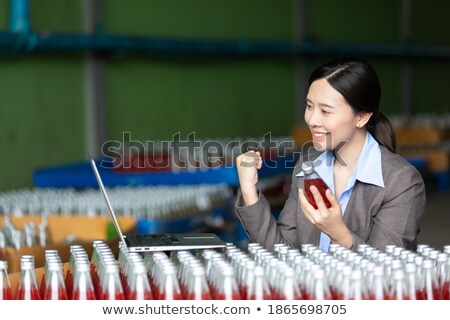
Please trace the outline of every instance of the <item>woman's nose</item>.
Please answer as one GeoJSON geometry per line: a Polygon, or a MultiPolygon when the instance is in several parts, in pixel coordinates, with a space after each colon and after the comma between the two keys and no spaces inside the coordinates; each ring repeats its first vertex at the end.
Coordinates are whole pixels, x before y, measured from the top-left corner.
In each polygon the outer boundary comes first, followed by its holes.
{"type": "Polygon", "coordinates": [[[310,127],[319,126],[321,125],[319,114],[314,110],[305,113],[305,118],[306,122],[310,127]]]}

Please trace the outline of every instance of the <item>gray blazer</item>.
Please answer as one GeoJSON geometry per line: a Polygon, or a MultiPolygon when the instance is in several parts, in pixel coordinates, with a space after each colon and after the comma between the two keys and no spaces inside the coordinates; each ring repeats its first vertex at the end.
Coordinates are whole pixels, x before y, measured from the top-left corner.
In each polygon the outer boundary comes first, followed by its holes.
{"type": "MultiPolygon", "coordinates": [[[[365,243],[384,251],[386,245],[395,245],[412,250],[416,249],[417,243],[416,238],[419,231],[420,220],[425,210],[426,199],[424,182],[419,172],[402,157],[389,151],[384,147],[380,145],[383,176],[385,188],[356,181],[344,215],[344,220],[353,235],[353,249],[357,250],[357,245],[365,243]]],[[[251,241],[260,243],[269,250],[273,250],[274,243],[285,243],[298,248],[303,244],[309,243],[319,245],[320,231],[307,220],[300,207],[298,196],[298,188],[303,188],[303,177],[294,177],[300,172],[301,158],[294,168],[289,196],[277,220],[272,216],[270,207],[264,195],[260,193],[258,202],[250,206],[245,206],[241,195],[239,195],[235,206],[236,212],[242,223],[251,241]]]]}

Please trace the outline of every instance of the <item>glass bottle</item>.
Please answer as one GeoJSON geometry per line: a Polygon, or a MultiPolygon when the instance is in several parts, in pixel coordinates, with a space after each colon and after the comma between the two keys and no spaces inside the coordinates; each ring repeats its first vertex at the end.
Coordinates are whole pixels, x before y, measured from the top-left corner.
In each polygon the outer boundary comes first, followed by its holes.
{"type": "Polygon", "coordinates": [[[284,269],[283,276],[281,277],[282,281],[280,284],[280,288],[278,298],[280,300],[302,300],[302,295],[298,283],[295,279],[294,269],[290,267],[284,269]]]}
{"type": "Polygon", "coordinates": [[[204,267],[197,265],[192,267],[189,273],[187,281],[187,291],[186,300],[212,300],[209,288],[206,281],[205,272],[204,267]]]}
{"type": "Polygon", "coordinates": [[[151,290],[147,275],[147,271],[143,263],[137,263],[131,267],[130,278],[129,293],[128,300],[152,300],[153,296],[151,290]]]}
{"type": "Polygon", "coordinates": [[[101,280],[101,300],[125,300],[123,288],[120,279],[118,265],[116,264],[106,264],[104,268],[101,280]]]}
{"type": "Polygon", "coordinates": [[[241,276],[242,277],[241,284],[242,282],[241,291],[241,295],[243,299],[250,299],[248,298],[248,294],[250,287],[250,286],[254,281],[254,270],[256,267],[256,262],[253,260],[243,260],[244,266],[243,265],[243,270],[241,276]]]}
{"type": "Polygon", "coordinates": [[[339,284],[342,278],[342,270],[346,265],[343,261],[338,261],[336,264],[335,268],[334,268],[330,270],[329,281],[329,285],[331,294],[334,299],[337,299],[338,293],[339,284]]]}
{"type": "Polygon", "coordinates": [[[38,289],[35,270],[34,257],[30,255],[23,255],[21,258],[21,272],[18,287],[16,293],[15,300],[41,300],[41,298],[38,289]]]}
{"type": "Polygon", "coordinates": [[[316,203],[313,195],[310,189],[310,187],[314,185],[318,190],[323,199],[324,202],[327,208],[332,207],[328,199],[325,194],[326,190],[329,189],[325,183],[315,171],[314,169],[314,165],[312,161],[303,162],[301,167],[304,174],[304,189],[305,195],[310,204],[316,209],[319,209],[316,203]]]}
{"type": "Polygon", "coordinates": [[[234,269],[230,266],[223,266],[219,274],[219,280],[217,285],[217,289],[215,299],[218,300],[240,300],[241,298],[234,274],[234,269]]]}
{"type": "Polygon", "coordinates": [[[372,272],[372,276],[370,277],[371,281],[368,285],[369,291],[369,298],[372,300],[383,300],[387,299],[389,293],[387,283],[385,278],[384,275],[383,267],[381,266],[375,266],[372,272]]]}
{"type": "Polygon", "coordinates": [[[415,264],[413,263],[407,263],[404,268],[405,272],[408,294],[411,300],[423,300],[423,296],[422,298],[421,292],[418,287],[417,278],[417,268],[415,264]]]}
{"type": "Polygon", "coordinates": [[[174,265],[169,263],[165,263],[160,266],[159,271],[155,273],[155,279],[157,290],[156,294],[159,300],[182,300],[182,296],[179,283],[176,276],[176,269],[174,265]]]}
{"type": "Polygon", "coordinates": [[[42,296],[43,300],[67,300],[68,298],[66,289],[62,273],[62,266],[60,261],[50,261],[48,264],[48,275],[46,276],[45,287],[45,293],[43,297],[42,296]]]}
{"type": "Polygon", "coordinates": [[[450,300],[450,259],[447,259],[446,263],[445,264],[444,273],[441,287],[442,297],[445,300],[450,300]]]}
{"type": "Polygon", "coordinates": [[[58,250],[45,250],[45,259],[44,272],[43,272],[40,284],[40,295],[42,298],[45,297],[46,283],[46,276],[47,278],[49,272],[48,269],[48,265],[49,261],[57,261],[61,262],[61,260],[58,254],[58,250]]]}
{"type": "Polygon", "coordinates": [[[410,300],[410,297],[408,293],[408,289],[406,284],[405,279],[404,271],[402,269],[398,269],[393,273],[392,284],[392,285],[389,292],[389,299],[392,300],[410,300]]]}
{"type": "Polygon", "coordinates": [[[264,273],[264,269],[260,266],[255,266],[253,272],[253,281],[248,284],[249,286],[247,289],[247,300],[268,300],[272,299],[271,293],[266,279],[264,273]]]}
{"type": "Polygon", "coordinates": [[[311,289],[308,295],[308,299],[311,300],[331,300],[332,296],[330,291],[328,282],[326,277],[325,272],[323,269],[319,269],[314,272],[313,277],[313,284],[311,289]]]}
{"type": "Polygon", "coordinates": [[[436,273],[439,285],[440,286],[442,287],[443,282],[445,273],[445,265],[449,257],[446,253],[439,253],[436,260],[436,273]]]}
{"type": "Polygon", "coordinates": [[[12,294],[11,287],[8,275],[8,270],[7,261],[1,260],[0,261],[0,300],[11,300],[13,299],[12,294]]]}
{"type": "Polygon", "coordinates": [[[361,270],[357,269],[353,270],[352,269],[351,278],[349,292],[349,299],[352,300],[368,300],[369,296],[368,291],[363,280],[362,274],[361,270]]]}
{"type": "Polygon", "coordinates": [[[419,287],[422,293],[424,300],[442,300],[442,296],[434,267],[433,261],[427,259],[423,261],[422,267],[422,271],[420,279],[419,287]]]}
{"type": "Polygon", "coordinates": [[[336,299],[339,300],[346,300],[350,299],[350,290],[351,278],[352,268],[347,265],[343,267],[342,272],[341,271],[342,276],[337,284],[336,283],[338,291],[336,295],[336,299]]]}
{"type": "Polygon", "coordinates": [[[73,288],[71,295],[71,300],[96,300],[96,296],[91,275],[91,269],[90,265],[89,260],[83,261],[76,261],[74,265],[73,288]]]}

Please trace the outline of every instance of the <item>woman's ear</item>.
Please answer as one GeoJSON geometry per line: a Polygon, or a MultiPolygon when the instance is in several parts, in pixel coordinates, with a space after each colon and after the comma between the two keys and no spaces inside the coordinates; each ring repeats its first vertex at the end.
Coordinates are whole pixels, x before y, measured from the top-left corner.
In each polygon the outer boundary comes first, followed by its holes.
{"type": "Polygon", "coordinates": [[[357,123],[357,127],[360,128],[364,127],[370,119],[373,114],[372,112],[362,112],[357,116],[358,118],[357,123]]]}

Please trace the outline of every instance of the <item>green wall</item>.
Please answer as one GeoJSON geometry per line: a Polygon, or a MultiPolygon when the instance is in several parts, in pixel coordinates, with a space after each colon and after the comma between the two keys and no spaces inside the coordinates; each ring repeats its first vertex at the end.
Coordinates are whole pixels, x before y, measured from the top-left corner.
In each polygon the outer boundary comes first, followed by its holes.
{"type": "MultiPolygon", "coordinates": [[[[132,138],[140,140],[168,139],[178,131],[186,135],[194,131],[199,138],[258,136],[270,131],[275,135],[288,135],[296,121],[297,65],[293,60],[251,58],[203,61],[160,59],[122,53],[104,56],[107,139],[121,139],[123,131],[131,132],[132,138]]],[[[85,56],[81,54],[64,55],[40,55],[0,58],[1,109],[0,114],[0,147],[3,152],[0,162],[0,190],[32,186],[32,172],[35,168],[85,159],[84,94],[85,56]]],[[[272,41],[291,41],[294,37],[295,14],[293,10],[295,0],[189,0],[170,0],[166,1],[132,0],[104,0],[104,15],[98,31],[115,34],[197,39],[230,40],[242,39],[272,41]]],[[[400,1],[390,0],[363,1],[307,0],[306,5],[306,39],[316,41],[370,43],[397,43],[402,40],[400,30],[400,1]]],[[[449,111],[450,95],[447,84],[450,71],[450,60],[413,59],[412,64],[413,108],[416,113],[449,111]]],[[[450,19],[446,16],[450,9],[450,2],[443,0],[412,0],[412,43],[450,45],[450,19]]],[[[62,0],[31,1],[30,19],[33,30],[45,32],[83,32],[83,1],[62,0]]],[[[402,114],[402,67],[397,58],[362,57],[372,63],[380,75],[383,91],[382,110],[388,114],[402,114]]],[[[0,0],[0,30],[8,30],[9,0],[0,0]]],[[[307,57],[304,73],[308,74],[315,67],[332,57],[307,57]]]]}
{"type": "MultiPolygon", "coordinates": [[[[402,42],[401,27],[401,1],[385,0],[368,1],[352,0],[341,1],[327,0],[307,0],[307,17],[306,38],[310,40],[351,43],[367,43],[372,44],[381,43],[394,44],[402,42]]],[[[448,87],[448,77],[450,73],[450,60],[417,58],[411,60],[412,76],[412,106],[413,114],[450,111],[450,91],[448,87]]],[[[444,0],[411,0],[411,42],[415,44],[428,45],[443,45],[450,46],[450,20],[447,15],[450,10],[450,1],[444,0]]],[[[398,115],[403,114],[402,88],[403,72],[403,66],[400,59],[394,58],[379,58],[371,56],[363,58],[372,64],[379,74],[382,87],[382,100],[381,111],[389,115],[398,115]]],[[[326,61],[331,57],[322,57],[315,59],[310,59],[307,65],[309,71],[321,63],[326,61]]]]}
{"type": "MultiPolygon", "coordinates": [[[[160,61],[128,56],[122,58],[112,59],[107,62],[107,80],[108,130],[110,138],[121,139],[123,131],[132,132],[132,138],[145,140],[154,139],[168,139],[180,131],[183,137],[194,131],[197,137],[213,137],[261,135],[269,131],[276,135],[287,135],[294,124],[294,87],[295,69],[292,61],[261,60],[202,61],[160,61]]],[[[289,41],[293,39],[293,21],[294,17],[292,1],[254,0],[243,1],[239,0],[217,1],[202,0],[186,1],[133,1],[136,5],[123,6],[121,1],[105,0],[105,18],[103,28],[107,33],[133,34],[194,39],[218,39],[222,40],[239,39],[289,41]]]]}
{"type": "MultiPolygon", "coordinates": [[[[2,152],[0,163],[0,190],[32,186],[32,173],[34,168],[79,160],[84,152],[84,114],[83,77],[84,60],[82,56],[71,55],[63,57],[50,56],[10,57],[0,59],[0,148],[2,152]]],[[[59,1],[39,0],[39,5],[33,0],[30,13],[33,29],[45,31],[80,32],[82,23],[81,4],[77,1],[59,1]]],[[[9,1],[4,0],[0,2],[0,30],[7,30],[9,23],[9,1]]]]}

